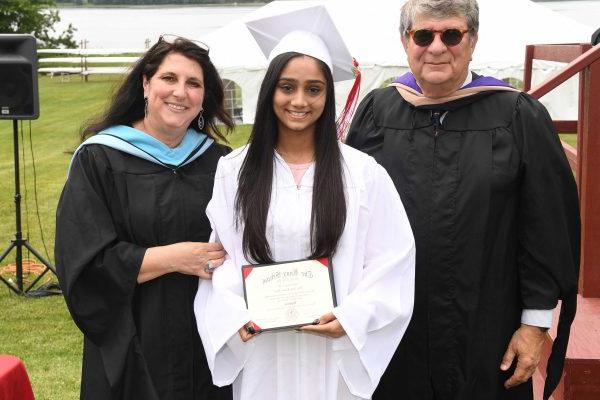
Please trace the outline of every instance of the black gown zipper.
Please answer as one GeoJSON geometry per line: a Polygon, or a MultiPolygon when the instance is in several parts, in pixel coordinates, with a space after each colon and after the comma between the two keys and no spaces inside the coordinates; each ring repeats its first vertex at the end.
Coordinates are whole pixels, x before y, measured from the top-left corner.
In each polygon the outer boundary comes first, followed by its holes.
{"type": "Polygon", "coordinates": [[[431,118],[431,119],[433,123],[434,133],[434,137],[438,138],[437,137],[439,133],[439,129],[441,125],[441,121],[440,121],[442,113],[439,111],[432,111],[431,118]]]}

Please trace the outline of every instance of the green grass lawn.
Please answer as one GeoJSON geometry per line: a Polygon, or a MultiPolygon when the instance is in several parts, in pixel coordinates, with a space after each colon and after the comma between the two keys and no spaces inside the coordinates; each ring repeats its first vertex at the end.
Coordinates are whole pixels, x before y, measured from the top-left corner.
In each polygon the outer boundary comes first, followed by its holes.
{"type": "MultiPolygon", "coordinates": [[[[53,261],[54,234],[55,226],[54,216],[58,198],[64,182],[71,151],[78,145],[78,132],[84,121],[102,110],[118,79],[111,76],[94,76],[86,83],[75,77],[69,82],[61,82],[59,78],[40,77],[39,85],[40,103],[40,119],[31,122],[23,121],[24,139],[21,143],[21,170],[23,225],[23,232],[33,246],[53,261]],[[38,225],[35,203],[34,182],[31,148],[34,152],[37,177],[37,192],[40,220],[38,225]]],[[[57,296],[46,298],[32,299],[22,298],[12,294],[0,282],[0,354],[14,354],[24,359],[37,400],[66,400],[79,398],[82,336],[71,320],[62,298],[57,296]]],[[[0,121],[0,252],[6,247],[14,236],[15,227],[14,212],[14,186],[12,121],[0,121]]],[[[237,147],[245,143],[251,126],[241,125],[229,138],[232,147],[237,147]]],[[[570,144],[576,147],[576,137],[572,135],[560,135],[570,144]]],[[[14,261],[14,251],[3,264],[14,261]]],[[[6,278],[15,278],[9,274],[2,274],[6,278]]]]}
{"type": "Polygon", "coordinates": [[[560,134],[559,136],[561,140],[565,142],[576,149],[577,147],[577,135],[575,134],[560,134]]]}
{"type": "Polygon", "coordinates": [[[23,298],[10,293],[4,285],[0,285],[0,354],[15,354],[24,361],[37,400],[74,400],[79,398],[79,383],[81,366],[82,336],[72,321],[61,296],[56,296],[32,299],[23,298]]]}
{"type": "MultiPolygon", "coordinates": [[[[53,255],[56,205],[66,177],[66,171],[73,149],[78,145],[78,132],[83,123],[103,109],[119,78],[112,76],[93,76],[86,84],[77,77],[72,77],[70,82],[61,82],[59,78],[39,77],[40,116],[38,120],[23,122],[23,142],[19,136],[20,143],[22,228],[24,235],[36,249],[53,262],[53,255]],[[34,179],[31,148],[35,157],[37,192],[40,220],[39,225],[35,206],[34,179]]],[[[82,344],[82,336],[71,319],[61,296],[33,299],[23,298],[12,294],[0,281],[0,354],[13,354],[23,359],[29,374],[37,400],[59,400],[78,399],[82,344]]],[[[11,121],[0,121],[0,253],[9,244],[15,233],[14,192],[13,130],[11,121]]],[[[241,125],[229,138],[231,146],[236,147],[246,142],[251,126],[241,125]]],[[[14,262],[14,250],[0,266],[0,270],[8,263],[14,262]]],[[[15,278],[9,273],[3,273],[4,278],[15,278]]],[[[50,273],[41,282],[54,278],[50,273]]],[[[25,252],[23,257],[30,258],[25,252]]]]}

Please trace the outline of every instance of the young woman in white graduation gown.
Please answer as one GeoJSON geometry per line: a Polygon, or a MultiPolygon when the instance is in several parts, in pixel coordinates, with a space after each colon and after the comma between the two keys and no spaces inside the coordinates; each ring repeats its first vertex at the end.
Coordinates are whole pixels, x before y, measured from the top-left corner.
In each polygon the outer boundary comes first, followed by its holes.
{"type": "MultiPolygon", "coordinates": [[[[255,122],[248,145],[221,158],[216,173],[213,197],[207,209],[215,240],[220,241],[229,255],[225,263],[214,272],[212,281],[201,281],[195,301],[196,317],[214,383],[221,386],[233,383],[234,399],[297,399],[324,400],[370,398],[402,337],[412,314],[414,291],[414,239],[402,204],[389,175],[370,157],[337,141],[331,56],[293,42],[289,45],[276,47],[260,90],[255,122]],[[241,266],[246,264],[266,263],[331,256],[338,306],[319,319],[319,323],[295,330],[249,334],[246,328],[251,319],[244,300],[241,266]]],[[[317,35],[304,33],[320,47],[328,47],[317,35]]]]}

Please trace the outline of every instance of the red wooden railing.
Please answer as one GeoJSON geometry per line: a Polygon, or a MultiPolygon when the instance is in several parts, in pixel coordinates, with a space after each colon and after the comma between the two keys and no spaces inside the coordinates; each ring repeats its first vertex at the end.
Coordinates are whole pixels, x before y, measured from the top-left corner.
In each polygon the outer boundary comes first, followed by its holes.
{"type": "MultiPolygon", "coordinates": [[[[558,132],[577,132],[577,150],[563,142],[563,146],[570,164],[576,174],[579,194],[582,224],[580,277],[578,303],[578,313],[571,330],[571,336],[562,380],[553,396],[553,400],[600,400],[600,200],[600,44],[594,47],[590,44],[569,44],[565,45],[527,45],[526,54],[524,84],[525,90],[538,99],[576,74],[579,74],[578,121],[553,121],[558,132]],[[536,87],[530,90],[533,59],[564,62],[569,63],[565,68],[536,87]]],[[[537,377],[543,377],[552,339],[555,333],[554,327],[545,346],[544,356],[537,377]]]]}
{"type": "Polygon", "coordinates": [[[527,45],[525,66],[524,89],[536,98],[540,98],[574,75],[579,73],[579,110],[578,121],[555,121],[555,126],[558,132],[577,132],[578,139],[577,150],[563,142],[568,159],[576,173],[579,191],[582,222],[582,235],[580,285],[580,294],[584,297],[600,298],[600,46],[593,47],[589,44],[567,44],[565,45],[527,45]],[[530,90],[533,59],[566,62],[570,63],[555,75],[530,90]]]}

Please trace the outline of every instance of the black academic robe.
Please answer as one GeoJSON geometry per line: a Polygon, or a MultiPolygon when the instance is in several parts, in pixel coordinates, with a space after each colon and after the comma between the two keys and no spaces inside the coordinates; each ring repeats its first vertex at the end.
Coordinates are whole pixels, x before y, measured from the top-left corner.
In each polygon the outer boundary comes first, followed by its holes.
{"type": "Polygon", "coordinates": [[[416,107],[405,101],[393,86],[371,92],[359,106],[346,143],[370,154],[388,171],[400,195],[412,226],[416,243],[416,276],[414,313],[408,329],[372,399],[435,400],[532,399],[531,380],[513,389],[505,390],[502,384],[514,371],[501,372],[499,366],[512,334],[519,328],[522,309],[553,309],[559,298],[569,298],[572,306],[576,292],[579,256],[579,220],[577,192],[573,176],[547,111],[539,102],[524,93],[504,91],[485,92],[441,105],[416,107]]]}
{"type": "Polygon", "coordinates": [[[142,284],[137,284],[138,273],[147,248],[185,241],[208,241],[211,229],[204,210],[212,194],[213,181],[218,159],[229,151],[223,146],[214,143],[203,155],[186,166],[173,170],[102,145],[87,145],[76,154],[58,205],[55,255],[58,275],[67,305],[76,324],[84,334],[81,399],[174,400],[230,399],[230,388],[220,389],[213,385],[196,325],[193,304],[198,285],[198,277],[175,273],[167,274],[142,284]]]}

